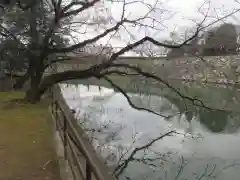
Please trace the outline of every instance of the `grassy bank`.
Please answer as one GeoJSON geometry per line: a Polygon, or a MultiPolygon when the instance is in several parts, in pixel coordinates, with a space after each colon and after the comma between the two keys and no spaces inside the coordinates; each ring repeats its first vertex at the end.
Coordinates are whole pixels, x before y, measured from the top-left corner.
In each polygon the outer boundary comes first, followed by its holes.
{"type": "Polygon", "coordinates": [[[49,115],[46,102],[42,102],[36,105],[32,105],[13,103],[9,103],[9,100],[19,98],[24,95],[21,93],[14,93],[0,92],[0,163],[0,179],[7,180],[59,180],[59,175],[57,161],[54,149],[50,115],[49,115]]]}

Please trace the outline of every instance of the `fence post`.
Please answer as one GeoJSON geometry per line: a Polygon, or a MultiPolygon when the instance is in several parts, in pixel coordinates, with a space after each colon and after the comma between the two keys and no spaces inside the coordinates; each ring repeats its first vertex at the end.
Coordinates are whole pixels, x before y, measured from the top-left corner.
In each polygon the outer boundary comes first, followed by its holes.
{"type": "Polygon", "coordinates": [[[53,96],[51,99],[51,109],[52,113],[54,116],[55,118],[56,114],[55,111],[56,113],[55,101],[53,96]]]}
{"type": "MultiPolygon", "coordinates": [[[[53,102],[54,108],[54,115],[55,121],[56,129],[59,130],[59,126],[58,121],[59,121],[58,112],[57,113],[58,109],[58,102],[54,100],[53,102]]],[[[60,126],[60,128],[61,128],[61,127],[60,126]]]]}
{"type": "Polygon", "coordinates": [[[91,167],[90,167],[88,162],[86,162],[86,180],[91,180],[91,167]]]}
{"type": "Polygon", "coordinates": [[[60,151],[62,158],[64,155],[64,161],[69,167],[73,174],[72,174],[74,179],[77,180],[81,178],[85,180],[116,180],[112,176],[107,173],[108,171],[104,164],[99,160],[95,153],[96,153],[87,138],[83,137],[84,130],[77,124],[76,120],[72,114],[71,109],[67,105],[60,93],[59,94],[57,88],[53,90],[52,99],[52,111],[55,121],[59,137],[61,141],[61,147],[60,151]]]}
{"type": "Polygon", "coordinates": [[[66,161],[67,159],[67,119],[63,113],[63,120],[64,120],[63,124],[64,122],[63,127],[64,140],[63,144],[64,142],[64,156],[66,161]]]}
{"type": "Polygon", "coordinates": [[[52,87],[51,90],[50,99],[49,97],[50,101],[50,106],[51,110],[50,108],[52,115],[53,113],[53,109],[54,95],[52,87]]]}

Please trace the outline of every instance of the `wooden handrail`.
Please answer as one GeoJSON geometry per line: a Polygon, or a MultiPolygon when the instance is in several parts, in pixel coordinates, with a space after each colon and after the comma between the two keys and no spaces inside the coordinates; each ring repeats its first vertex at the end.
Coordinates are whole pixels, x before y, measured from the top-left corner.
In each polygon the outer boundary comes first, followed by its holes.
{"type": "Polygon", "coordinates": [[[51,104],[52,115],[56,124],[57,129],[60,133],[61,138],[64,145],[64,157],[68,162],[73,175],[74,180],[82,180],[83,178],[87,180],[117,180],[112,174],[108,168],[103,162],[103,161],[97,154],[90,142],[85,132],[78,123],[70,109],[67,104],[62,94],[59,86],[55,85],[51,90],[52,101],[51,104]],[[81,163],[80,159],[84,159],[81,163]]]}

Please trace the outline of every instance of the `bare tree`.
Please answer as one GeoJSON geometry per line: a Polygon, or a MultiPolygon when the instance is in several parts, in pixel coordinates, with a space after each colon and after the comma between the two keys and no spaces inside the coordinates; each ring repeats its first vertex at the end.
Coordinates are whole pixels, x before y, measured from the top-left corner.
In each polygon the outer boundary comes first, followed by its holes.
{"type": "MultiPolygon", "coordinates": [[[[97,7],[101,2],[97,0],[89,2],[75,1],[67,2],[52,0],[54,1],[41,1],[49,11],[49,17],[48,15],[49,22],[48,27],[42,37],[38,39],[39,35],[37,29],[39,27],[35,20],[37,16],[35,9],[39,7],[39,3],[33,3],[27,4],[25,8],[17,6],[23,11],[26,11],[26,9],[32,13],[32,19],[30,22],[31,35],[32,39],[27,47],[32,53],[28,63],[29,65],[26,75],[24,75],[30,79],[30,86],[29,90],[26,94],[26,100],[33,102],[39,100],[44,91],[53,84],[63,81],[73,79],[84,79],[92,77],[101,78],[114,73],[111,69],[118,60],[117,60],[120,55],[132,50],[145,42],[149,42],[156,46],[174,49],[180,48],[188,44],[193,39],[205,28],[204,22],[207,17],[206,14],[198,24],[195,31],[192,36],[177,44],[165,44],[147,35],[133,41],[113,54],[103,62],[99,64],[94,64],[93,66],[83,70],[70,70],[53,74],[48,76],[43,76],[46,67],[51,64],[56,62],[55,60],[51,62],[47,61],[46,60],[49,55],[57,53],[68,53],[78,49],[84,48],[85,46],[96,42],[104,38],[110,37],[122,31],[128,27],[134,28],[157,29],[163,24],[161,18],[159,19],[155,16],[156,12],[163,14],[168,11],[161,8],[161,2],[156,1],[155,3],[149,4],[140,1],[136,2],[135,1],[131,2],[124,1],[112,2],[122,6],[122,11],[119,18],[115,20],[114,18],[107,18],[107,22],[100,19],[98,26],[91,26],[96,24],[94,19],[92,22],[86,21],[82,22],[82,20],[78,23],[78,17],[83,15],[92,10],[92,7],[97,7]],[[92,36],[85,39],[79,42],[73,42],[74,44],[63,47],[59,47],[56,43],[52,43],[53,37],[61,32],[61,28],[64,27],[63,22],[70,19],[74,20],[74,24],[79,24],[81,33],[85,33],[83,29],[94,29],[97,27],[99,29],[98,33],[94,32],[92,36]],[[127,9],[136,3],[140,3],[146,8],[146,12],[143,16],[135,18],[129,17],[127,9]]],[[[71,22],[68,27],[71,28],[72,32],[76,31],[76,28],[71,27],[71,22]]],[[[124,68],[130,70],[137,70],[134,68],[121,66],[124,68]]],[[[11,34],[15,39],[19,39],[12,34],[11,34]]],[[[211,22],[213,25],[215,22],[211,22]]]]}
{"type": "MultiPolygon", "coordinates": [[[[202,14],[201,20],[196,23],[196,27],[189,33],[180,38],[178,42],[170,43],[162,42],[156,38],[148,35],[148,31],[161,31],[164,26],[164,19],[156,15],[157,12],[165,18],[165,14],[170,14],[169,18],[173,17],[171,13],[165,9],[161,2],[157,1],[151,4],[146,3],[142,1],[114,1],[112,2],[122,6],[121,11],[116,19],[109,11],[107,3],[104,7],[103,2],[96,0],[88,2],[76,1],[64,2],[60,0],[55,0],[49,1],[41,0],[43,1],[27,4],[23,7],[23,2],[20,6],[18,2],[16,7],[21,12],[28,12],[32,15],[29,21],[29,36],[20,35],[16,36],[7,28],[3,26],[1,29],[3,33],[8,35],[18,43],[23,50],[28,52],[28,66],[23,77],[19,79],[18,83],[22,84],[29,79],[29,88],[26,94],[25,100],[32,103],[39,101],[43,93],[54,84],[65,81],[75,79],[87,79],[91,78],[104,79],[115,89],[122,93],[127,99],[129,103],[133,108],[146,111],[168,118],[170,118],[147,108],[138,107],[133,103],[124,89],[111,79],[112,75],[123,76],[139,76],[156,82],[162,86],[167,88],[178,96],[185,102],[189,102],[196,106],[214,110],[216,108],[207,106],[200,100],[183,94],[166,79],[139,66],[121,62],[119,57],[145,44],[151,44],[150,49],[154,46],[159,48],[178,49],[189,46],[192,41],[203,31],[207,28],[232,15],[240,11],[237,9],[232,12],[217,19],[206,23],[208,16],[208,11],[202,14]],[[113,50],[110,56],[92,55],[93,59],[100,59],[100,61],[90,61],[89,56],[85,58],[80,58],[75,62],[82,65],[80,69],[68,69],[61,72],[55,72],[52,74],[44,74],[49,67],[61,64],[61,62],[70,62],[73,58],[50,58],[48,57],[61,55],[66,56],[81,49],[85,52],[88,47],[100,41],[119,38],[119,34],[125,34],[129,34],[127,45],[117,50],[113,50]],[[128,9],[139,3],[146,9],[145,13],[135,17],[130,16],[128,9]],[[36,10],[45,7],[47,16],[43,17],[47,19],[46,24],[42,24],[37,21],[38,19],[43,20],[37,16],[36,10]],[[98,14],[94,16],[89,16],[90,13],[95,12],[94,8],[106,12],[107,15],[103,17],[98,14]],[[64,43],[60,45],[57,36],[70,38],[71,43],[64,43]],[[145,33],[139,37],[135,37],[128,29],[135,29],[145,33]],[[84,66],[84,59],[90,62],[88,66],[84,66]],[[37,30],[40,28],[44,29],[41,31],[37,30]],[[71,32],[66,34],[66,31],[71,32]]],[[[152,57],[155,54],[150,53],[152,57]]]]}

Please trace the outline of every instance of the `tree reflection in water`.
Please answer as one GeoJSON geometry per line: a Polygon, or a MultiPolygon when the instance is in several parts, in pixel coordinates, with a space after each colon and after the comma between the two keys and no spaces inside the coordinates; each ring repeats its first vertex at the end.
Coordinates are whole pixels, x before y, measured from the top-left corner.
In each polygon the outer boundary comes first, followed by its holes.
{"type": "Polygon", "coordinates": [[[190,122],[195,116],[199,120],[201,124],[208,128],[209,131],[216,133],[224,133],[222,132],[232,133],[236,132],[240,126],[239,119],[239,115],[238,108],[240,104],[237,100],[239,95],[238,91],[234,89],[223,88],[216,90],[216,88],[204,88],[206,89],[198,88],[188,88],[187,93],[188,91],[188,96],[196,97],[204,102],[208,107],[212,107],[212,109],[197,107],[192,104],[192,102],[185,101],[179,97],[171,93],[164,96],[167,99],[178,108],[180,114],[185,116],[187,121],[190,122]],[[226,104],[224,106],[220,104],[226,104]]]}

